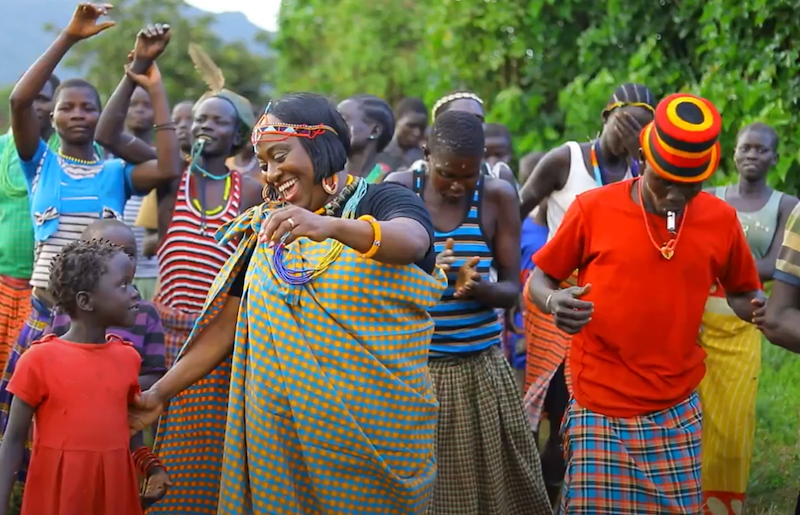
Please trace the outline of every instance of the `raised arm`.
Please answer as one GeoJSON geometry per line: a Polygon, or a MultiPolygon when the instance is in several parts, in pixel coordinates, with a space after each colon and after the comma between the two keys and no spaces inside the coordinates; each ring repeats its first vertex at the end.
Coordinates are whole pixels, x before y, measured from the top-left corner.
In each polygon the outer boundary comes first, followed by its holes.
{"type": "MultiPolygon", "coordinates": [[[[157,158],[156,150],[149,143],[124,132],[124,124],[132,95],[138,84],[126,73],[105,107],[99,120],[96,132],[96,140],[116,156],[131,164],[140,164],[157,158]]],[[[144,75],[150,66],[164,51],[169,41],[169,25],[154,24],[146,27],[138,34],[129,69],[135,75],[144,75]]],[[[169,112],[166,116],[157,109],[168,107],[165,102],[160,106],[153,104],[156,120],[170,119],[169,112]]]]}
{"type": "Polygon", "coordinates": [[[97,23],[99,17],[107,14],[111,6],[107,4],[99,5],[84,3],[78,6],[68,26],[56,39],[39,59],[31,66],[17,83],[11,93],[9,100],[11,111],[11,125],[18,154],[23,161],[30,161],[34,156],[39,144],[39,123],[32,104],[56,67],[73,45],[79,41],[90,37],[114,25],[113,21],[97,23]]]}
{"type": "Polygon", "coordinates": [[[519,207],[521,220],[528,216],[532,210],[555,191],[562,189],[566,183],[570,168],[570,150],[566,144],[547,153],[536,166],[519,191],[520,202],[519,207]]]}
{"type": "Polygon", "coordinates": [[[136,191],[145,193],[178,179],[181,172],[181,157],[175,128],[172,123],[165,91],[157,65],[153,63],[145,75],[137,75],[128,68],[127,73],[130,78],[148,92],[154,108],[155,116],[156,149],[157,159],[138,164],[131,173],[131,179],[133,186],[136,191]]]}

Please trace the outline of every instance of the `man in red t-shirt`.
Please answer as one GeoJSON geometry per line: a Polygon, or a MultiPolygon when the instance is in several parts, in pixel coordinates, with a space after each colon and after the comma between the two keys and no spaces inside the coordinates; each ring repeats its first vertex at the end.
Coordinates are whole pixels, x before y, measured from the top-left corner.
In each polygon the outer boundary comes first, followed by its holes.
{"type": "Polygon", "coordinates": [[[580,194],[568,210],[556,236],[532,258],[536,266],[526,294],[566,332],[574,335],[569,356],[575,394],[562,423],[568,464],[562,504],[567,514],[701,513],[700,460],[701,411],[696,389],[704,375],[704,351],[696,342],[709,289],[718,277],[725,290],[730,307],[745,321],[762,320],[764,307],[757,270],[734,208],[702,190],[702,182],[716,170],[720,157],[719,134],[722,121],[716,108],[707,100],[685,94],[669,95],[657,106],[655,119],[640,132],[642,177],[580,194]],[[559,290],[559,284],[577,268],[579,272],[579,286],[559,290]]]}

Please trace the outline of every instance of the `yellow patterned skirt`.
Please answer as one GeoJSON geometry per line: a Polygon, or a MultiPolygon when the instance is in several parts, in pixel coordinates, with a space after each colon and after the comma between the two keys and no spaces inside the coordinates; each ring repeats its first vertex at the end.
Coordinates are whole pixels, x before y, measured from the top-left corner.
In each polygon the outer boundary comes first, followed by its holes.
{"type": "Polygon", "coordinates": [[[748,483],[753,449],[755,422],[755,404],[761,365],[761,334],[755,326],[738,318],[729,307],[725,298],[712,296],[708,300],[699,339],[700,344],[706,352],[706,374],[699,388],[703,412],[702,455],[702,484],[705,504],[704,513],[714,515],[740,515],[743,511],[744,498],[748,483]]]}

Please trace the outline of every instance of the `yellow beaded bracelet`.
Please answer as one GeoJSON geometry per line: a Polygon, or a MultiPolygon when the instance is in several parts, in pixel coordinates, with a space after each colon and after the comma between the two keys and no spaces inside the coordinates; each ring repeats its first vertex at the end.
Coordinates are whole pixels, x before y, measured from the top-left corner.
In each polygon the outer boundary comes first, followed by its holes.
{"type": "Polygon", "coordinates": [[[359,257],[364,260],[372,258],[379,250],[381,245],[381,229],[377,220],[373,217],[369,215],[365,215],[358,218],[358,220],[369,222],[373,230],[373,242],[371,247],[365,254],[361,254],[359,257]]]}

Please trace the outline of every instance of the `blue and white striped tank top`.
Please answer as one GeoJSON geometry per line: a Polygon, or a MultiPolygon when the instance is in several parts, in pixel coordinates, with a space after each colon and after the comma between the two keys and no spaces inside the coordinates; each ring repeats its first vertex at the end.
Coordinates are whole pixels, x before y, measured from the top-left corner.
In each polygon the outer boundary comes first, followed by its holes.
{"type": "MultiPolygon", "coordinates": [[[[484,179],[482,176],[476,185],[467,213],[462,223],[452,231],[446,232],[435,229],[435,248],[437,255],[445,249],[446,240],[450,238],[454,240],[453,252],[456,260],[448,275],[448,286],[439,302],[429,312],[435,323],[435,328],[430,347],[430,356],[435,358],[453,354],[471,353],[483,350],[499,343],[502,328],[495,310],[471,298],[457,299],[453,296],[459,268],[471,257],[478,256],[480,261],[476,269],[480,274],[483,281],[489,281],[489,272],[493,259],[491,250],[481,226],[480,208],[482,203],[484,179]]],[[[414,170],[414,190],[421,198],[424,187],[424,173],[419,170],[414,170]]]]}

